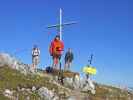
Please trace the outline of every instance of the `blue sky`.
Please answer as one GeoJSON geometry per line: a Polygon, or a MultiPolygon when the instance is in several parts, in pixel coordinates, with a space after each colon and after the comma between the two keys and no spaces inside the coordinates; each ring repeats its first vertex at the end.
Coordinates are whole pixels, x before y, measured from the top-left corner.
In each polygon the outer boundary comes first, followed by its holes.
{"type": "MultiPolygon", "coordinates": [[[[48,51],[48,47],[51,41],[58,32],[54,29],[47,30],[46,26],[53,24],[59,23],[59,8],[63,9],[63,22],[75,20],[78,24],[67,26],[63,29],[63,40],[65,44],[65,53],[68,47],[73,49],[74,54],[75,58],[73,63],[72,70],[81,72],[82,67],[87,64],[88,59],[90,54],[92,53],[94,54],[93,65],[97,68],[98,72],[96,76],[93,76],[94,80],[103,83],[109,84],[124,85],[133,86],[133,77],[132,79],[133,73],[133,44],[132,46],[133,40],[133,6],[132,8],[133,2],[130,0],[3,0],[5,1],[0,0],[0,43],[1,49],[0,47],[0,52],[7,52],[19,58],[26,63],[31,63],[31,49],[34,44],[38,44],[41,50],[41,62],[40,66],[44,67],[50,65],[52,61],[48,51]]],[[[63,54],[62,61],[64,64],[63,59],[64,55],[63,54]]]]}

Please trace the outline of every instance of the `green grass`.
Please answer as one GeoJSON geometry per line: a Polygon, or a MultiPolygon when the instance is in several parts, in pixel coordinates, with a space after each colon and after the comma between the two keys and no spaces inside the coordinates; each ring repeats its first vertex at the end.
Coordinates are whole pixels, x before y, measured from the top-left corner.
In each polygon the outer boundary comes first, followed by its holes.
{"type": "MultiPolygon", "coordinates": [[[[5,67],[0,67],[0,100],[8,100],[8,98],[4,97],[3,94],[4,90],[7,89],[13,90],[15,91],[13,95],[15,96],[19,95],[19,100],[26,100],[26,97],[29,96],[30,98],[30,100],[37,100],[41,97],[35,92],[29,93],[25,91],[18,91],[17,89],[18,85],[20,88],[29,88],[31,89],[34,85],[37,88],[39,88],[43,86],[48,88],[50,90],[54,89],[58,95],[60,90],[64,91],[64,92],[68,91],[64,89],[60,87],[59,87],[51,82],[50,81],[50,75],[45,75],[42,77],[38,75],[33,75],[29,74],[25,76],[26,75],[22,74],[18,71],[8,68],[10,67],[3,66],[5,67]]],[[[127,100],[128,96],[130,96],[133,100],[133,96],[132,94],[127,92],[128,91],[122,91],[121,89],[109,86],[96,84],[96,93],[97,94],[93,95],[89,93],[81,93],[81,95],[90,96],[88,97],[92,99],[90,100],[105,100],[107,96],[108,98],[109,96],[109,100],[127,100]],[[109,91],[110,90],[112,91],[109,91]]]]}
{"type": "Polygon", "coordinates": [[[130,96],[133,100],[133,94],[129,93],[125,90],[125,92],[123,89],[123,91],[120,89],[115,87],[103,85],[98,86],[100,85],[96,84],[96,94],[94,95],[90,94],[90,96],[92,99],[93,100],[103,100],[107,98],[108,96],[109,100],[128,100],[126,99],[130,96]]]}
{"type": "MultiPolygon", "coordinates": [[[[5,89],[16,90],[16,93],[19,94],[19,98],[20,96],[19,100],[25,100],[26,95],[24,93],[20,92],[17,91],[17,87],[19,86],[21,88],[29,88],[31,89],[34,85],[37,88],[39,88],[43,86],[48,88],[50,90],[54,89],[56,92],[57,93],[58,93],[60,88],[54,84],[49,81],[50,80],[49,77],[41,77],[38,75],[31,75],[31,74],[24,76],[26,75],[22,74],[18,71],[8,68],[10,67],[3,66],[5,67],[1,67],[0,70],[0,91],[4,91],[5,89]]],[[[34,93],[30,94],[26,94],[30,96],[31,100],[36,100],[38,99],[35,99],[39,97],[37,93],[34,93]]],[[[0,97],[1,99],[1,94],[0,97]]],[[[4,100],[3,98],[2,100],[4,100]]]]}

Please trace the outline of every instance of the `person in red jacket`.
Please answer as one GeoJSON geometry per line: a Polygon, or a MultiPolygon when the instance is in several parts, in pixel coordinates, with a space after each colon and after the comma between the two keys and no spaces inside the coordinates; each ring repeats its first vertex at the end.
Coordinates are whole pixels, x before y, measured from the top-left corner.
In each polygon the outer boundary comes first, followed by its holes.
{"type": "Polygon", "coordinates": [[[50,54],[53,58],[53,63],[52,67],[58,69],[59,65],[58,67],[59,64],[59,61],[61,57],[64,47],[64,43],[60,40],[60,36],[58,34],[53,41],[51,43],[49,50],[50,54]]]}

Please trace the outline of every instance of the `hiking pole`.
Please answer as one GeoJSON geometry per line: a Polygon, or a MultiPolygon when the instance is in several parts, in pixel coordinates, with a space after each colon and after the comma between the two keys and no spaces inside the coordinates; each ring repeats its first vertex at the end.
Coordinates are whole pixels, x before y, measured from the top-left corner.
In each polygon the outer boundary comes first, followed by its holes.
{"type": "Polygon", "coordinates": [[[92,53],[89,60],[88,61],[90,66],[92,64],[93,54],[92,53]]]}
{"type": "MultiPolygon", "coordinates": [[[[93,55],[94,54],[91,54],[90,57],[89,61],[88,59],[89,64],[88,66],[89,68],[92,63],[93,55]]],[[[88,74],[86,74],[86,75],[86,76],[88,80],[90,75],[88,74]]]]}
{"type": "Polygon", "coordinates": [[[58,80],[63,86],[64,82],[63,79],[64,81],[63,70],[61,68],[61,62],[59,58],[59,71],[58,76],[58,80]]]}

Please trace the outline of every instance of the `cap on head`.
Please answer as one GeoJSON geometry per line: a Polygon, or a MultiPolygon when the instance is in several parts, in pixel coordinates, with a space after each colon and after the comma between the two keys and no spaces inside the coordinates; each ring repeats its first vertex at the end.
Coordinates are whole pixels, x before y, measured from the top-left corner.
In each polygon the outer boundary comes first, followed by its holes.
{"type": "Polygon", "coordinates": [[[68,51],[71,52],[73,50],[70,48],[68,48],[68,51]]]}
{"type": "Polygon", "coordinates": [[[39,47],[35,44],[33,47],[34,49],[39,47]]]}
{"type": "Polygon", "coordinates": [[[58,35],[56,35],[55,39],[58,39],[56,38],[60,39],[60,36],[58,35]]]}

